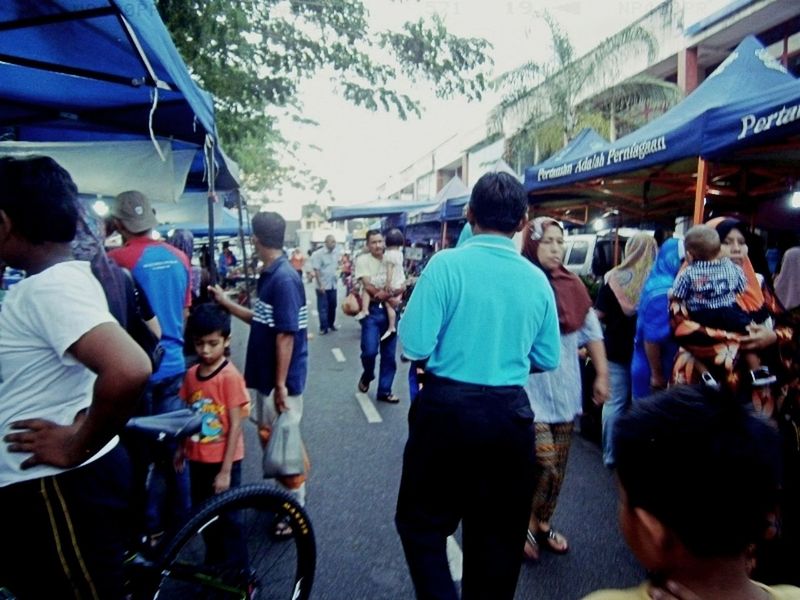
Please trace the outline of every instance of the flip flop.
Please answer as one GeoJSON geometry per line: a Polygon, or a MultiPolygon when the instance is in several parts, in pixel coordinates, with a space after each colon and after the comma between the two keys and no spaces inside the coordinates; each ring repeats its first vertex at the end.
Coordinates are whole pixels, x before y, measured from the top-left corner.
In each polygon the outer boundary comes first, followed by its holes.
{"type": "Polygon", "coordinates": [[[357,387],[358,391],[362,393],[367,393],[367,392],[369,388],[369,383],[364,381],[360,378],[358,382],[357,387]]]}
{"type": "Polygon", "coordinates": [[[569,547],[566,538],[561,534],[551,529],[547,531],[538,531],[534,536],[538,545],[547,551],[556,554],[562,555],[568,553],[569,547]]]}
{"type": "Polygon", "coordinates": [[[538,562],[540,558],[540,550],[534,534],[529,530],[526,531],[526,541],[523,553],[525,559],[532,562],[538,562]]]}

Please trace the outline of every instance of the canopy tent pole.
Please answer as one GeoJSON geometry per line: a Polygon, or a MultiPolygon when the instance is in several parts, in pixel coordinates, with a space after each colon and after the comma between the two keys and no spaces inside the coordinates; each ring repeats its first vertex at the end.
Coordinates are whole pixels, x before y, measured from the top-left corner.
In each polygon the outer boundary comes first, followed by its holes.
{"type": "Polygon", "coordinates": [[[210,258],[209,271],[212,284],[218,284],[217,263],[214,224],[214,206],[216,198],[215,189],[215,178],[214,143],[208,135],[205,146],[208,180],[208,196],[207,200],[208,210],[208,243],[210,258]]]}
{"type": "Polygon", "coordinates": [[[693,217],[693,225],[702,224],[703,222],[705,203],[705,197],[707,189],[708,175],[706,160],[699,156],[698,163],[697,176],[693,217]]]}
{"type": "Polygon", "coordinates": [[[243,269],[245,280],[245,287],[247,294],[246,306],[250,306],[251,290],[251,283],[250,274],[249,259],[246,247],[244,231],[243,206],[243,199],[241,193],[239,193],[237,205],[238,209],[239,231],[239,237],[242,249],[243,265],[243,269]]]}
{"type": "Polygon", "coordinates": [[[444,249],[448,246],[446,246],[447,234],[447,221],[443,219],[442,226],[442,231],[441,248],[444,249]]]}

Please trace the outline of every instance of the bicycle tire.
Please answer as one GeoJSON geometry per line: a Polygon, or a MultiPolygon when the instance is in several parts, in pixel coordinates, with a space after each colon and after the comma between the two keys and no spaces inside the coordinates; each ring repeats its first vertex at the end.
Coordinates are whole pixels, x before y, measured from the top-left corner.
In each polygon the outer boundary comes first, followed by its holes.
{"type": "Polygon", "coordinates": [[[316,563],[316,548],[313,530],[306,512],[289,494],[264,484],[249,484],[232,489],[208,499],[166,545],[158,562],[159,580],[153,598],[205,598],[261,600],[307,600],[312,588],[316,563]],[[209,559],[210,549],[205,543],[211,536],[211,527],[218,528],[215,537],[239,528],[235,535],[226,537],[224,545],[244,541],[246,548],[244,568],[241,559],[231,558],[239,553],[228,548],[215,554],[224,557],[221,563],[209,559]],[[272,534],[277,519],[285,519],[293,531],[288,538],[277,540],[272,534]]]}

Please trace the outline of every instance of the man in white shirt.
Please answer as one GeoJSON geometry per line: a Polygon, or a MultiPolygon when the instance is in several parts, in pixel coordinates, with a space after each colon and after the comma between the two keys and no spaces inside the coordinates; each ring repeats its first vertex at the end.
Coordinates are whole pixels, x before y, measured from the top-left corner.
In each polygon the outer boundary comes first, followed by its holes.
{"type": "Polygon", "coordinates": [[[68,173],[49,157],[0,158],[0,260],[26,272],[26,278],[7,292],[0,315],[0,369],[0,429],[5,443],[0,445],[0,504],[8,518],[3,529],[9,548],[0,559],[0,583],[19,598],[122,597],[122,565],[130,489],[130,463],[117,438],[150,375],[150,359],[110,315],[102,288],[94,277],[89,263],[73,260],[71,242],[76,232],[78,192],[68,173]],[[36,578],[29,576],[35,565],[36,578]]]}

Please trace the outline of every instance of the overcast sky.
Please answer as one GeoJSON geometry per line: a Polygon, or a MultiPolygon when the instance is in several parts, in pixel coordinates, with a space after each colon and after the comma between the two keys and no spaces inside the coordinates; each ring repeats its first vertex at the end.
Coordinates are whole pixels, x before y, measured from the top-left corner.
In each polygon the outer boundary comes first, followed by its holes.
{"type": "MultiPolygon", "coordinates": [[[[326,179],[337,204],[344,205],[375,200],[378,185],[430,151],[469,123],[469,129],[480,124],[497,99],[487,98],[480,104],[458,99],[447,101],[436,100],[431,91],[419,85],[413,91],[424,103],[422,119],[413,117],[406,121],[384,113],[373,113],[353,106],[336,95],[328,76],[321,75],[303,86],[301,92],[305,116],[320,122],[318,127],[284,125],[283,130],[288,138],[319,147],[317,151],[309,147],[302,151],[301,158],[315,173],[326,179]]],[[[658,4],[659,0],[449,0],[393,1],[389,0],[364,0],[373,21],[379,28],[399,24],[421,13],[439,12],[451,32],[463,36],[483,37],[493,44],[492,54],[496,75],[528,60],[547,61],[551,53],[547,29],[535,16],[537,11],[548,10],[567,32],[579,55],[588,51],[600,41],[637,19],[658,4]]],[[[281,205],[273,205],[289,219],[299,219],[299,207],[318,198],[313,192],[285,190],[281,205]]],[[[725,4],[731,0],[686,0],[689,23],[725,4]]]]}

